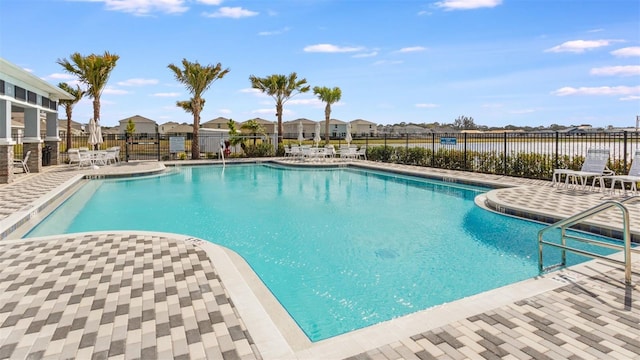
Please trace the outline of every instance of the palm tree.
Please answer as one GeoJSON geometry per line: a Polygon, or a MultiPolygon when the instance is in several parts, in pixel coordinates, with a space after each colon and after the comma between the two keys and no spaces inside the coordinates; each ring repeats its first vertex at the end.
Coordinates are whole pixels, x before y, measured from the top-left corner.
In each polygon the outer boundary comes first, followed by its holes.
{"type": "Polygon", "coordinates": [[[84,56],[79,53],[74,53],[70,56],[70,60],[64,59],[58,59],[57,63],[63,67],[65,71],[78,77],[79,81],[87,86],[86,94],[93,99],[93,117],[97,124],[99,124],[100,116],[100,97],[108,81],[109,77],[120,56],[105,51],[103,55],[92,54],[84,56]]]}
{"type": "Polygon", "coordinates": [[[230,71],[228,68],[223,70],[220,63],[214,66],[210,65],[204,66],[197,62],[191,62],[183,58],[182,63],[183,69],[173,64],[169,64],[168,68],[173,71],[176,80],[184,85],[192,95],[191,99],[187,101],[178,101],[177,106],[182,108],[193,115],[193,124],[192,159],[200,159],[200,154],[199,142],[198,138],[200,123],[200,114],[203,108],[205,102],[202,95],[215,81],[222,78],[230,71]]]}
{"type": "Polygon", "coordinates": [[[331,105],[341,100],[341,89],[337,87],[331,89],[327,87],[319,87],[317,86],[313,88],[314,95],[315,93],[321,101],[326,103],[325,110],[325,145],[329,145],[329,134],[331,109],[331,105]]]}
{"type": "Polygon", "coordinates": [[[296,72],[292,72],[289,76],[275,74],[262,78],[251,75],[249,79],[253,88],[257,89],[273,98],[276,102],[276,114],[278,121],[278,143],[281,143],[283,138],[283,127],[282,123],[283,105],[292,97],[299,93],[304,93],[309,91],[310,87],[305,79],[298,80],[296,72]]]}
{"type": "Polygon", "coordinates": [[[59,100],[59,104],[65,108],[67,118],[66,137],[66,148],[67,150],[72,147],[71,134],[71,130],[72,112],[73,108],[82,98],[85,94],[85,91],[81,89],[79,85],[76,85],[76,88],[72,88],[71,86],[66,83],[61,82],[57,86],[69,94],[74,98],[70,100],[59,100]]]}
{"type": "Polygon", "coordinates": [[[256,145],[256,137],[259,133],[261,135],[265,134],[265,130],[263,126],[255,119],[251,119],[244,123],[241,127],[241,129],[249,130],[249,131],[253,136],[253,145],[256,145]]]}

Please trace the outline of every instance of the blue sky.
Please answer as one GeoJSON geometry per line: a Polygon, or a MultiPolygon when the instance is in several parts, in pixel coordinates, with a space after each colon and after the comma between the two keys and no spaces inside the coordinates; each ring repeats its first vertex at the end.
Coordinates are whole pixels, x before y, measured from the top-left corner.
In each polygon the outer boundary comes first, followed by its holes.
{"type": "MultiPolygon", "coordinates": [[[[172,121],[192,123],[192,117],[174,105],[177,100],[186,100],[191,96],[166,67],[169,63],[179,64],[183,58],[203,64],[221,64],[231,72],[203,94],[206,100],[202,122],[221,116],[241,121],[256,117],[276,121],[274,100],[250,89],[249,75],[263,76],[295,72],[312,86],[341,87],[343,100],[333,106],[332,117],[347,121],[361,118],[381,124],[405,122],[451,123],[459,116],[472,116],[477,124],[492,126],[534,126],[591,124],[595,126],[634,126],[636,115],[640,115],[640,0],[396,0],[279,0],[275,1],[205,0],[1,0],[0,7],[0,56],[52,83],[73,81],[55,61],[78,51],[84,55],[109,51],[121,57],[102,96],[101,124],[108,126],[116,125],[118,120],[138,114],[162,123],[172,121]]],[[[324,106],[311,92],[298,95],[285,104],[283,121],[304,117],[314,120],[324,120],[324,106]]],[[[87,122],[92,115],[91,100],[85,99],[74,108],[74,121],[87,122]]]]}

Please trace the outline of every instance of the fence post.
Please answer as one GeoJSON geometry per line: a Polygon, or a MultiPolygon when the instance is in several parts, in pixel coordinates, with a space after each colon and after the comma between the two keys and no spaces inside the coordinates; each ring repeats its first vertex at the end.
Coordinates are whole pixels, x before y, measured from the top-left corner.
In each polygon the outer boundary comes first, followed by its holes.
{"type": "Polygon", "coordinates": [[[627,150],[628,134],[626,130],[622,133],[624,134],[623,137],[624,138],[623,145],[624,152],[623,159],[623,164],[625,172],[627,171],[627,150]]]}
{"type": "Polygon", "coordinates": [[[504,175],[507,175],[508,168],[507,165],[507,132],[504,132],[504,148],[503,157],[504,171],[504,175]]]}
{"type": "Polygon", "coordinates": [[[155,136],[157,147],[157,161],[161,161],[160,146],[160,139],[159,134],[160,133],[156,132],[156,136],[155,136]]]}
{"type": "Polygon", "coordinates": [[[432,158],[431,167],[434,167],[435,161],[435,132],[433,132],[432,135],[432,158]]]}
{"type": "Polygon", "coordinates": [[[128,162],[129,162],[129,144],[131,140],[130,134],[129,133],[125,133],[125,161],[128,162]]]}
{"type": "Polygon", "coordinates": [[[463,140],[464,138],[464,143],[463,160],[463,168],[466,172],[467,168],[467,134],[465,131],[464,135],[463,140]]]}
{"type": "Polygon", "coordinates": [[[554,165],[554,169],[560,168],[559,167],[559,133],[557,130],[555,133],[555,148],[554,165]]]}
{"type": "Polygon", "coordinates": [[[409,134],[407,133],[408,134],[404,134],[406,135],[405,148],[405,154],[408,153],[409,145],[409,134]]]}

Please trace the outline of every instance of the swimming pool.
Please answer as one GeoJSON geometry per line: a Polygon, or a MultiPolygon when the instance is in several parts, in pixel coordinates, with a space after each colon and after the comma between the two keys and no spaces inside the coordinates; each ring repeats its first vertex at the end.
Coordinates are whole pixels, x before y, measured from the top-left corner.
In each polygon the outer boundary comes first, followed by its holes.
{"type": "MultiPolygon", "coordinates": [[[[245,259],[309,338],[316,341],[529,278],[537,275],[537,232],[543,225],[499,215],[477,208],[472,199],[489,189],[431,181],[404,176],[351,169],[293,169],[264,165],[238,165],[234,166],[181,167],[170,175],[128,180],[91,181],[29,233],[29,237],[65,233],[104,230],[144,230],[182,233],[208,240],[233,249],[245,259]]],[[[550,250],[545,252],[550,264],[559,257],[550,250]]],[[[578,263],[578,258],[570,255],[569,263],[578,263]]]]}

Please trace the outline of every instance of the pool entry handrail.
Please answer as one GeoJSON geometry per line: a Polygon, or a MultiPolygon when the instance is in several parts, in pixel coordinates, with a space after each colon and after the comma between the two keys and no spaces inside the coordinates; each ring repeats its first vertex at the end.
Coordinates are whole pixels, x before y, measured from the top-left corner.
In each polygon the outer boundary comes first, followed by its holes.
{"type": "Polygon", "coordinates": [[[625,283],[631,286],[631,252],[640,253],[640,249],[635,249],[631,247],[631,242],[629,212],[628,208],[623,204],[640,200],[640,196],[633,196],[620,201],[610,200],[605,201],[600,204],[585,210],[566,219],[559,221],[540,230],[538,234],[539,260],[539,268],[540,274],[566,265],[566,251],[615,263],[624,266],[625,278],[625,283]],[[570,234],[567,234],[567,229],[585,219],[598,214],[613,207],[617,207],[621,211],[622,219],[622,234],[623,246],[596,240],[570,234]],[[624,259],[622,261],[588,251],[575,248],[567,245],[567,239],[622,251],[624,259]],[[543,263],[543,245],[547,245],[561,249],[561,263],[545,267],[543,263]],[[546,241],[542,238],[547,231],[560,228],[561,232],[561,239],[560,243],[546,241]]]}

